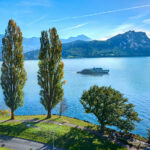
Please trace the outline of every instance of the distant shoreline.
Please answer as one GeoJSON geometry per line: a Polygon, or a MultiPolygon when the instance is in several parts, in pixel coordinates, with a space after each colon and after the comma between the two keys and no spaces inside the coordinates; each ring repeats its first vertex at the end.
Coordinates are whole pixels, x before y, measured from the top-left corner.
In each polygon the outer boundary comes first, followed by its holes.
{"type": "MultiPolygon", "coordinates": [[[[137,58],[150,57],[150,56],[105,56],[101,57],[81,57],[67,58],[61,58],[64,59],[87,59],[100,58],[137,58]]],[[[38,59],[23,59],[26,60],[40,60],[38,59]]],[[[1,60],[0,59],[0,61],[1,61],[1,60]]]]}
{"type": "MultiPolygon", "coordinates": [[[[75,59],[87,59],[100,58],[142,58],[146,57],[144,58],[150,57],[150,56],[105,56],[107,57],[104,56],[102,57],[81,57],[67,58],[61,58],[67,60],[68,60],[72,59],[70,60],[75,59]]],[[[24,59],[24,61],[35,60],[40,60],[38,59],[24,59]]],[[[1,62],[2,62],[1,58],[0,61],[1,62]]]]}

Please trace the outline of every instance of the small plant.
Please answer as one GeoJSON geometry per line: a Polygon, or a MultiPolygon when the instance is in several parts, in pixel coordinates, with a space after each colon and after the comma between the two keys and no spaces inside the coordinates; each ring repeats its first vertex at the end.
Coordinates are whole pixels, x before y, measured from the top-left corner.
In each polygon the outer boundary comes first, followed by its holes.
{"type": "Polygon", "coordinates": [[[63,112],[65,112],[68,108],[68,106],[66,102],[66,99],[64,99],[60,102],[59,113],[60,118],[61,117],[63,112]]]}
{"type": "Polygon", "coordinates": [[[10,114],[10,112],[6,109],[4,110],[0,110],[0,116],[9,116],[10,114]]]}

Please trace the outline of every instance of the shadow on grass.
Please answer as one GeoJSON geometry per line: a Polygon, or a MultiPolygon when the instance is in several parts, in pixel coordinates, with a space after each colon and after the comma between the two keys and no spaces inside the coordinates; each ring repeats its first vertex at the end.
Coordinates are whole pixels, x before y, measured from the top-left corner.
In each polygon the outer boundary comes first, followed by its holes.
{"type": "Polygon", "coordinates": [[[58,147],[63,147],[69,150],[119,150],[120,148],[120,150],[123,148],[120,145],[114,144],[105,139],[95,135],[79,129],[73,128],[71,128],[70,132],[60,137],[56,137],[56,138],[55,142],[58,147]]]}
{"type": "Polygon", "coordinates": [[[29,128],[26,126],[28,124],[23,122],[19,123],[9,124],[4,124],[8,122],[4,122],[0,124],[0,135],[2,133],[4,135],[13,136],[17,136],[21,134],[21,133],[27,129],[29,128]]]}
{"type": "Polygon", "coordinates": [[[41,130],[37,130],[35,133],[34,128],[39,128],[35,125],[38,123],[34,122],[18,122],[8,123],[10,122],[6,123],[7,122],[0,124],[0,139],[6,140],[10,140],[14,137],[21,137],[22,139],[26,139],[31,140],[29,139],[33,140],[32,139],[34,140],[34,138],[36,139],[38,137],[42,136],[46,138],[45,134],[41,130]],[[31,131],[26,131],[29,130],[31,131]]]}
{"type": "MultiPolygon", "coordinates": [[[[61,119],[61,117],[58,116],[58,117],[49,120],[49,121],[57,121],[58,119],[61,119]]],[[[48,119],[47,120],[48,120],[48,119]]]]}
{"type": "Polygon", "coordinates": [[[58,117],[53,119],[45,117],[46,118],[41,119],[37,118],[33,118],[32,120],[26,120],[26,122],[33,122],[37,123],[45,121],[55,121],[61,117],[58,117]]]}
{"type": "MultiPolygon", "coordinates": [[[[32,121],[30,122],[39,123],[47,120],[47,118],[44,118],[39,120],[39,118],[35,118],[29,121],[32,121]]],[[[27,121],[28,123],[28,120],[27,121]]]]}
{"type": "MultiPolygon", "coordinates": [[[[112,143],[105,139],[95,135],[83,130],[74,128],[70,128],[71,129],[63,134],[62,132],[61,134],[61,130],[58,130],[55,135],[55,146],[57,147],[61,147],[70,150],[122,150],[124,149],[120,146],[112,143]]],[[[31,127],[36,127],[37,122],[15,122],[11,124],[10,124],[6,122],[0,124],[0,135],[1,133],[4,135],[18,137],[20,137],[20,135],[24,135],[22,136],[29,139],[35,139],[33,140],[41,141],[41,140],[47,143],[52,145],[53,138],[52,134],[50,137],[50,133],[47,132],[44,127],[39,130],[36,130],[36,131],[31,127]],[[30,124],[30,127],[27,127],[27,124],[30,124]],[[30,129],[30,131],[27,131],[25,130],[30,129]]],[[[12,137],[7,138],[9,139],[6,138],[6,140],[11,140],[12,137]]],[[[45,145],[44,148],[46,149],[48,145],[45,145]]]]}
{"type": "MultiPolygon", "coordinates": [[[[4,135],[0,135],[0,141],[1,140],[6,142],[7,141],[11,141],[15,136],[15,138],[20,137],[18,136],[22,134],[22,132],[23,132],[27,129],[29,128],[26,125],[29,123],[18,123],[20,124],[12,125],[4,125],[6,124],[2,125],[0,123],[0,134],[2,133],[4,135]]],[[[21,139],[23,139],[29,141],[33,141],[27,138],[31,136],[33,137],[33,139],[37,137],[38,136],[44,136],[41,133],[41,131],[37,132],[36,135],[34,132],[32,136],[32,133],[28,134],[30,133],[25,133],[27,134],[26,137],[26,138],[21,137],[21,139]]],[[[43,143],[43,147],[41,147],[38,149],[36,150],[48,150],[52,149],[52,145],[46,144],[43,143]]],[[[36,123],[32,123],[31,126],[31,127],[35,126],[36,123]]],[[[4,145],[0,145],[3,147],[5,147],[5,144],[2,144],[4,145]]],[[[39,143],[38,141],[37,143],[39,143]]],[[[31,146],[32,148],[32,145],[31,146]]]]}
{"type": "Polygon", "coordinates": [[[1,123],[3,123],[11,121],[11,119],[6,120],[0,122],[1,123]]]}

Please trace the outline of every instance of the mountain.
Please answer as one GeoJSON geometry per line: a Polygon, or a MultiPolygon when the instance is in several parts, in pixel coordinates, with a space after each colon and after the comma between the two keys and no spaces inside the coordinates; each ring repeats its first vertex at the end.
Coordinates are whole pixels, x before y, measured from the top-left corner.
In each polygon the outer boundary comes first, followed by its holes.
{"type": "Polygon", "coordinates": [[[129,31],[123,34],[120,34],[109,39],[105,41],[91,41],[87,42],[83,41],[77,41],[66,44],[63,45],[63,56],[66,57],[101,57],[124,56],[145,56],[150,55],[150,40],[146,34],[147,33],[141,32],[129,31]]]}
{"type": "Polygon", "coordinates": [[[67,43],[79,40],[84,41],[88,41],[92,40],[88,37],[84,35],[79,35],[76,37],[71,37],[67,39],[61,39],[62,43],[67,43]]]}
{"type": "MultiPolygon", "coordinates": [[[[24,38],[23,43],[24,47],[24,51],[27,52],[32,51],[30,50],[34,51],[32,50],[36,51],[35,50],[40,48],[40,38],[34,37],[30,38],[24,38]]],[[[67,39],[61,39],[62,43],[67,43],[72,42],[78,40],[88,41],[91,40],[91,39],[84,35],[80,35],[76,37],[71,37],[67,39]]]]}
{"type": "MultiPolygon", "coordinates": [[[[128,32],[121,34],[115,36],[105,41],[95,41],[97,40],[91,41],[79,41],[81,40],[71,42],[69,43],[64,43],[63,45],[63,49],[62,54],[63,58],[80,58],[99,57],[121,57],[126,56],[124,57],[139,56],[150,56],[150,40],[146,34],[147,33],[142,32],[128,31],[128,32]]],[[[27,53],[25,53],[25,59],[37,59],[38,57],[39,50],[35,50],[27,53]]]]}
{"type": "Polygon", "coordinates": [[[40,47],[40,38],[36,37],[31,37],[33,38],[23,38],[23,40],[24,52],[28,52],[33,50],[41,48],[40,47]]]}
{"type": "MultiPolygon", "coordinates": [[[[25,53],[31,51],[35,50],[40,48],[40,38],[38,37],[34,37],[30,38],[23,38],[23,42],[24,50],[25,53]]],[[[62,43],[66,43],[78,40],[88,41],[91,40],[90,38],[84,35],[80,35],[76,37],[71,37],[67,39],[61,39],[62,43]]],[[[1,42],[4,35],[0,35],[0,49],[1,51],[1,47],[2,43],[1,42]]]]}
{"type": "MultiPolygon", "coordinates": [[[[63,49],[62,54],[63,58],[80,58],[99,57],[119,57],[128,56],[126,57],[135,56],[150,56],[150,40],[148,36],[147,36],[145,32],[141,32],[129,31],[122,34],[119,34],[105,41],[99,41],[95,40],[93,41],[89,41],[90,39],[85,37],[84,35],[79,36],[75,38],[72,37],[63,42],[63,49]],[[72,41],[76,39],[83,39],[81,40],[72,41]],[[67,40],[72,42],[66,43],[64,43],[68,41],[67,40]]],[[[40,46],[39,42],[39,38],[24,38],[24,49],[26,49],[24,55],[25,55],[25,59],[38,59],[39,48],[40,46]]],[[[2,35],[0,35],[0,38],[2,38],[2,35]]]]}
{"type": "MultiPolygon", "coordinates": [[[[31,37],[33,38],[24,38],[23,41],[24,51],[26,52],[31,51],[37,49],[41,48],[40,47],[40,39],[36,37],[31,37]]],[[[2,43],[2,39],[4,35],[1,34],[0,37],[0,50],[1,52],[2,43]]]]}

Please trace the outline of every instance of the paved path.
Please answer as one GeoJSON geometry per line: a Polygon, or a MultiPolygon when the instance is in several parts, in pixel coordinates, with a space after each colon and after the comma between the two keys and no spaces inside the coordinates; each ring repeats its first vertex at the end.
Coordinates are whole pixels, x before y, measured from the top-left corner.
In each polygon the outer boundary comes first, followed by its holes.
{"type": "MultiPolygon", "coordinates": [[[[30,150],[32,147],[32,150],[53,150],[53,147],[47,144],[40,143],[38,142],[34,142],[30,140],[20,139],[22,138],[17,138],[6,136],[4,136],[0,135],[0,147],[4,147],[9,148],[15,150],[30,150]]],[[[57,148],[54,150],[61,150],[63,149],[57,148]]]]}

